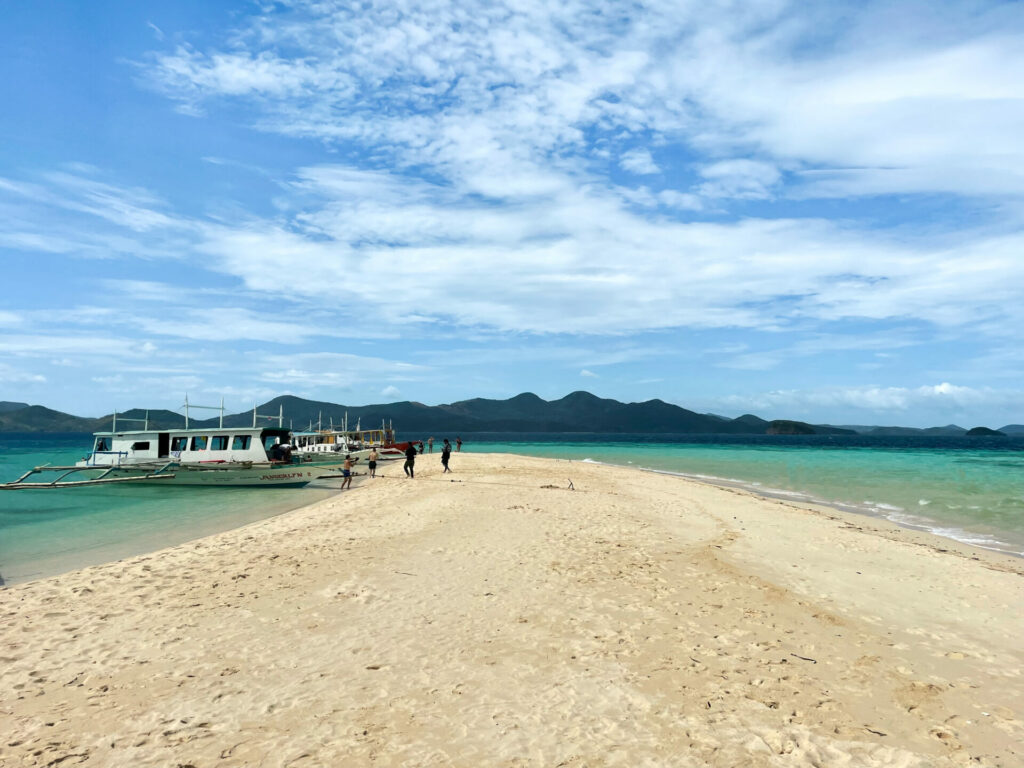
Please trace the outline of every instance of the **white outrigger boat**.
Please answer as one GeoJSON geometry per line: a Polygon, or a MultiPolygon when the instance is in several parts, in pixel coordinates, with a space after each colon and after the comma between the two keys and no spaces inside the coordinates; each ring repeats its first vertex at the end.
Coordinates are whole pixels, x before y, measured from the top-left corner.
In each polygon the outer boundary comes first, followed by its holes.
{"type": "Polygon", "coordinates": [[[188,409],[206,407],[190,405],[186,399],[185,429],[149,429],[148,412],[145,419],[120,419],[124,421],[143,421],[145,426],[140,430],[118,431],[116,412],[111,431],[94,433],[93,451],[73,466],[57,466],[45,465],[33,468],[13,482],[0,484],[0,489],[10,489],[66,487],[126,482],[197,486],[302,486],[325,474],[338,477],[345,455],[316,460],[312,457],[292,457],[289,446],[290,430],[283,428],[283,412],[273,417],[262,416],[253,411],[253,426],[249,428],[224,428],[222,402],[220,426],[188,429],[188,409]],[[277,427],[258,427],[258,418],[274,418],[279,422],[277,427]],[[30,479],[45,472],[60,473],[51,481],[41,482],[30,479]]]}
{"type": "Polygon", "coordinates": [[[378,461],[404,459],[404,449],[397,449],[395,442],[395,433],[392,426],[382,424],[380,428],[363,430],[357,422],[355,430],[348,429],[347,413],[343,424],[336,429],[332,422],[325,430],[322,425],[322,420],[318,420],[316,429],[311,422],[308,430],[292,433],[292,448],[296,455],[304,461],[318,461],[326,455],[350,455],[355,458],[365,459],[373,448],[378,451],[378,461]]]}

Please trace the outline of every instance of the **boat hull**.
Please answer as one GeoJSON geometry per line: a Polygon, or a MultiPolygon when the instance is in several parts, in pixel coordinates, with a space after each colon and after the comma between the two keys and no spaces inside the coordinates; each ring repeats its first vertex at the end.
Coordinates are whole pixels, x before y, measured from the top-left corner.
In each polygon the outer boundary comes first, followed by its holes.
{"type": "Polygon", "coordinates": [[[303,466],[293,465],[278,467],[251,467],[209,468],[186,466],[170,467],[159,474],[173,475],[169,478],[155,476],[152,467],[119,467],[107,474],[107,478],[139,478],[133,482],[141,484],[153,484],[183,486],[228,487],[301,487],[316,479],[323,471],[315,465],[308,464],[303,466]]]}

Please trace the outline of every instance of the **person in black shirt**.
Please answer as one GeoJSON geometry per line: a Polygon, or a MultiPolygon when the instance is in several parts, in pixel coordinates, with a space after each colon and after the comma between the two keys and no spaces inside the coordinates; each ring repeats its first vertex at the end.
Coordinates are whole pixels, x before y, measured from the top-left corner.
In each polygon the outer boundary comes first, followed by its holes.
{"type": "Polygon", "coordinates": [[[445,438],[441,456],[441,461],[444,468],[443,473],[451,472],[451,471],[448,465],[450,460],[451,448],[449,441],[445,438]]]}
{"type": "Polygon", "coordinates": [[[409,442],[405,452],[406,460],[403,466],[406,475],[411,478],[414,478],[414,465],[417,452],[415,444],[413,442],[409,442]]]}

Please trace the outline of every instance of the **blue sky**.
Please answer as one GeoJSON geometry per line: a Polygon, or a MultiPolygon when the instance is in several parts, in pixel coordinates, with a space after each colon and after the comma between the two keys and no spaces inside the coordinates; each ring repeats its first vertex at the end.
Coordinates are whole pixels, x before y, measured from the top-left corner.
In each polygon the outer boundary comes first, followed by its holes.
{"type": "Polygon", "coordinates": [[[1019,3],[575,2],[393,2],[365,7],[329,2],[11,3],[0,17],[0,399],[34,402],[84,415],[137,406],[164,407],[224,398],[234,411],[283,392],[353,405],[412,398],[430,404],[532,391],[549,400],[580,388],[627,402],[658,397],[694,410],[845,423],[1001,425],[1024,418],[1024,8],[1019,3]]]}

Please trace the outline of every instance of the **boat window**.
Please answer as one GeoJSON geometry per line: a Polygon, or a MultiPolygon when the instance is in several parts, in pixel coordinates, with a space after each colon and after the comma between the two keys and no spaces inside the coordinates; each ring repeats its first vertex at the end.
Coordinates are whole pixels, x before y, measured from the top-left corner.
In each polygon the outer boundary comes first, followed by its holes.
{"type": "Polygon", "coordinates": [[[211,439],[210,450],[217,451],[227,450],[229,437],[225,435],[226,436],[213,436],[211,439]]]}
{"type": "Polygon", "coordinates": [[[232,450],[246,450],[249,448],[251,435],[237,435],[233,437],[232,446],[232,450]]]}
{"type": "Polygon", "coordinates": [[[138,451],[143,450],[149,450],[150,446],[150,442],[146,441],[140,441],[132,444],[132,450],[138,451]]]}
{"type": "Polygon", "coordinates": [[[272,435],[267,435],[264,439],[264,446],[266,450],[269,450],[273,445],[277,444],[279,440],[278,436],[272,435]]]}
{"type": "Polygon", "coordinates": [[[191,449],[194,451],[207,450],[208,438],[205,436],[194,436],[192,439],[192,445],[191,449]]]}
{"type": "Polygon", "coordinates": [[[171,450],[178,452],[182,451],[187,450],[188,442],[188,437],[173,437],[171,445],[171,450]]]}
{"type": "Polygon", "coordinates": [[[104,452],[109,450],[109,446],[106,438],[98,438],[96,441],[95,451],[100,452],[104,452]]]}

